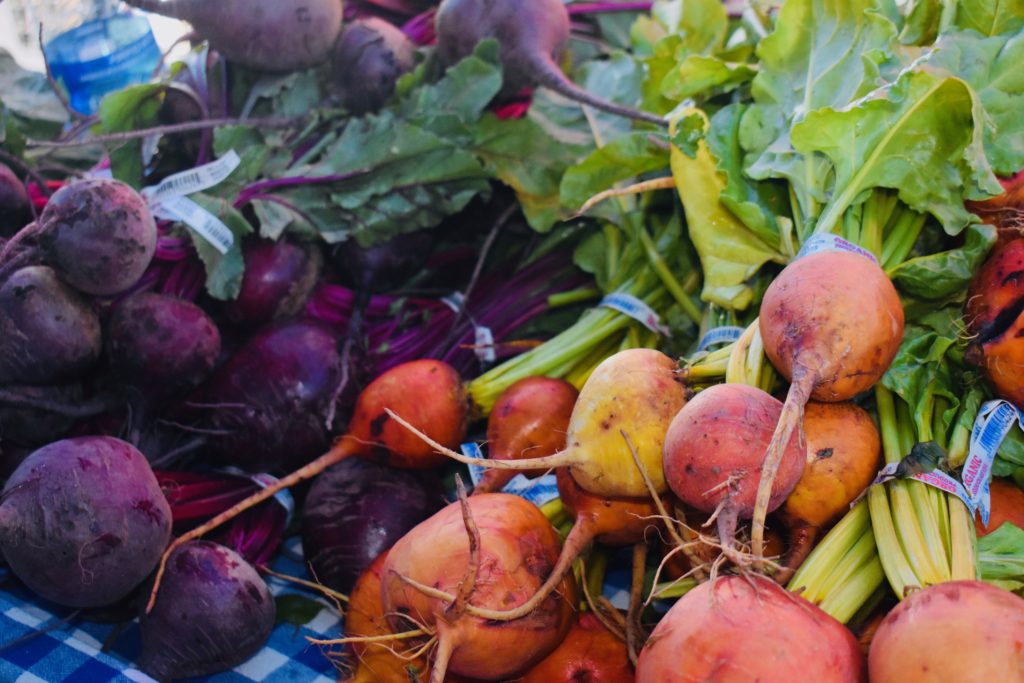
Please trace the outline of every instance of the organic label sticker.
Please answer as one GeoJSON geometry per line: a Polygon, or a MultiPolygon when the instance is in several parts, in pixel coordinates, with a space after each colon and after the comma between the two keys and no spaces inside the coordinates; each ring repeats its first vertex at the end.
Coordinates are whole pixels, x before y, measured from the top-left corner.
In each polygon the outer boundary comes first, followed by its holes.
{"type": "Polygon", "coordinates": [[[623,293],[614,293],[603,298],[597,306],[612,309],[624,314],[640,323],[653,332],[667,337],[671,336],[670,330],[662,323],[657,313],[644,302],[636,297],[623,293]]]}

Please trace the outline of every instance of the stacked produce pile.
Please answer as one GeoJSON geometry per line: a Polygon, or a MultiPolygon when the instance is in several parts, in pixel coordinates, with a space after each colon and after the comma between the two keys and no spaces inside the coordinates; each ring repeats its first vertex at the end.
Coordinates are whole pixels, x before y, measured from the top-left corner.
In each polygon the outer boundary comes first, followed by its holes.
{"type": "Polygon", "coordinates": [[[243,663],[268,641],[276,610],[264,578],[284,536],[301,534],[311,593],[337,601],[345,632],[314,642],[346,681],[1024,681],[1024,263],[1024,7],[1018,3],[861,0],[721,3],[716,0],[576,3],[482,0],[246,3],[130,2],[194,22],[195,49],[147,83],[107,95],[95,118],[64,111],[44,81],[20,74],[0,98],[0,262],[0,555],[14,577],[43,599],[93,615],[139,619],[144,649],[138,667],[161,681],[213,674],[243,663]]]}

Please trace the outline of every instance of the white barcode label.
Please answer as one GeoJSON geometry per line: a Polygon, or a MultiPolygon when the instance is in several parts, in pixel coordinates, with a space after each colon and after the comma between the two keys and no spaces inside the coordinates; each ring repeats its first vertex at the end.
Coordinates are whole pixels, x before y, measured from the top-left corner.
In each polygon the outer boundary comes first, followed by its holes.
{"type": "Polygon", "coordinates": [[[834,234],[826,233],[824,234],[815,234],[804,243],[796,256],[795,260],[816,253],[824,251],[837,251],[857,254],[871,260],[877,264],[877,259],[871,252],[834,234]]]}
{"type": "Polygon", "coordinates": [[[212,245],[220,254],[227,254],[234,242],[234,236],[230,229],[217,217],[188,198],[183,196],[170,196],[150,207],[154,215],[162,219],[177,221],[183,223],[212,245]]]}
{"type": "Polygon", "coordinates": [[[671,336],[670,330],[662,323],[657,313],[644,302],[636,297],[623,293],[615,293],[604,297],[598,305],[618,311],[639,322],[649,330],[667,337],[671,336]]]}
{"type": "Polygon", "coordinates": [[[168,176],[156,186],[143,188],[142,193],[151,204],[159,203],[167,198],[187,195],[205,190],[218,184],[228,177],[240,165],[240,159],[234,150],[229,150],[226,154],[212,162],[168,176]]]}
{"type": "Polygon", "coordinates": [[[990,513],[990,474],[996,454],[1004,439],[1015,424],[1024,424],[1020,413],[1015,406],[1004,400],[993,400],[982,404],[974,424],[970,440],[969,453],[962,470],[963,483],[970,498],[972,514],[975,510],[980,513],[983,524],[987,526],[990,513]]]}
{"type": "Polygon", "coordinates": [[[474,352],[480,361],[486,363],[494,362],[496,359],[496,352],[494,346],[494,339],[492,331],[487,326],[476,326],[474,329],[475,341],[474,352]]]}

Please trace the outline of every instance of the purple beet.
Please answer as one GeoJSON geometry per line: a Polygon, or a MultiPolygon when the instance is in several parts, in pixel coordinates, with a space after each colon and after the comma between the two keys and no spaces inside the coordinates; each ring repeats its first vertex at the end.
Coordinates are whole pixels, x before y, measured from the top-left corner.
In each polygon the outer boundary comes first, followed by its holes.
{"type": "Polygon", "coordinates": [[[28,266],[15,272],[0,287],[0,384],[42,384],[70,379],[91,367],[98,358],[101,348],[101,334],[99,321],[89,302],[78,293],[58,279],[53,269],[45,266],[28,266]]]}
{"type": "Polygon", "coordinates": [[[192,541],[179,547],[170,557],[153,610],[139,619],[143,650],[138,664],[141,670],[161,682],[206,675],[228,670],[244,662],[261,649],[269,638],[276,616],[274,600],[265,583],[253,567],[234,551],[210,541],[192,541]]]}
{"type": "Polygon", "coordinates": [[[379,554],[387,550],[413,527],[442,508],[444,500],[438,483],[423,473],[396,469],[354,457],[326,470],[316,478],[307,496],[303,510],[302,527],[303,549],[306,559],[319,582],[333,589],[347,593],[361,574],[379,554]]]}
{"type": "Polygon", "coordinates": [[[80,291],[99,296],[110,296],[127,290],[137,283],[150,263],[155,251],[157,232],[155,222],[144,199],[128,185],[112,179],[90,178],[69,183],[53,194],[40,216],[37,237],[44,258],[64,280],[80,291]]]}
{"type": "Polygon", "coordinates": [[[222,460],[248,471],[289,471],[302,465],[327,449],[333,428],[345,426],[340,404],[354,400],[354,381],[344,393],[341,382],[352,379],[352,373],[344,373],[336,338],[324,325],[311,321],[296,321],[277,325],[257,333],[217,370],[206,385],[202,401],[208,405],[206,416],[210,425],[222,435],[212,438],[211,447],[222,460]]]}
{"type": "Polygon", "coordinates": [[[33,217],[30,200],[27,192],[23,183],[8,166],[0,163],[0,237],[5,238],[12,236],[31,221],[33,217]]]}
{"type": "Polygon", "coordinates": [[[348,111],[356,115],[361,115],[379,110],[393,94],[398,78],[415,66],[415,45],[400,29],[384,20],[376,17],[367,17],[355,20],[346,26],[335,45],[332,55],[332,75],[339,88],[341,102],[348,111]]]}
{"type": "Polygon", "coordinates": [[[98,607],[117,602],[138,585],[154,568],[170,537],[171,516],[168,504],[146,459],[131,444],[112,437],[93,436],[60,440],[35,451],[22,462],[7,481],[0,500],[0,550],[15,575],[37,594],[61,605],[84,608],[98,607]]]}
{"type": "Polygon", "coordinates": [[[284,238],[276,242],[262,239],[247,242],[242,250],[246,268],[238,298],[226,305],[226,312],[232,321],[251,327],[261,326],[272,321],[293,316],[301,310],[313,292],[322,271],[323,259],[319,246],[314,243],[296,243],[284,238]]]}
{"type": "Polygon", "coordinates": [[[207,378],[212,371],[220,353],[220,336],[216,325],[204,311],[193,303],[159,293],[141,292],[116,303],[106,327],[106,351],[112,373],[119,381],[139,389],[146,395],[156,399],[163,398],[194,388],[207,378]]]}
{"type": "Polygon", "coordinates": [[[414,232],[397,235],[382,243],[367,247],[362,246],[352,239],[337,246],[336,252],[336,260],[345,277],[358,290],[374,293],[399,284],[408,279],[410,273],[418,272],[431,254],[435,239],[434,230],[419,230],[414,232]]]}
{"type": "Polygon", "coordinates": [[[542,86],[549,88],[575,101],[621,116],[665,126],[667,122],[662,118],[608,101],[589,93],[570,81],[562,72],[557,63],[568,44],[570,29],[569,15],[562,0],[442,0],[436,13],[437,51],[443,66],[448,67],[471,55],[480,41],[490,38],[499,40],[503,74],[503,95],[510,96],[527,87],[542,86]]]}

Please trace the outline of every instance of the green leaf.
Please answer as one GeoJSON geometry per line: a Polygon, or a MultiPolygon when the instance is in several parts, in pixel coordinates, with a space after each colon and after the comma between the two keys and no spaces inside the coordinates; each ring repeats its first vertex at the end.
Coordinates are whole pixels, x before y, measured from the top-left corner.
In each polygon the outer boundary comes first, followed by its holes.
{"type": "Polygon", "coordinates": [[[725,107],[717,112],[711,119],[706,138],[709,150],[716,161],[718,170],[726,182],[719,200],[749,229],[766,244],[780,249],[780,233],[776,217],[784,214],[788,199],[781,183],[770,181],[753,181],[743,173],[743,151],[739,143],[739,129],[744,114],[749,105],[736,103],[725,107]]]}
{"type": "Polygon", "coordinates": [[[982,580],[1016,592],[1024,588],[1024,531],[1010,522],[1004,522],[998,529],[978,539],[977,560],[982,580]]]}
{"type": "Polygon", "coordinates": [[[1024,167],[1024,117],[1020,116],[1024,108],[1024,71],[1019,67],[1024,61],[1024,32],[985,38],[969,31],[956,31],[941,36],[928,62],[929,67],[936,67],[962,79],[976,91],[992,124],[984,127],[983,134],[985,151],[995,171],[1000,174],[1009,176],[1024,167]]]}
{"type": "Polygon", "coordinates": [[[965,293],[977,270],[996,241],[996,229],[991,225],[974,224],[967,229],[964,245],[958,248],[908,259],[887,273],[903,293],[914,297],[929,300],[945,300],[957,294],[965,293]]]}
{"type": "Polygon", "coordinates": [[[324,608],[323,604],[309,597],[299,594],[290,593],[275,596],[276,616],[276,623],[280,624],[285,623],[300,626],[307,624],[317,617],[324,608]]]}
{"type": "MultiPolygon", "coordinates": [[[[164,85],[155,83],[132,86],[109,94],[101,100],[98,110],[100,126],[104,132],[109,133],[137,130],[157,125],[159,110],[163,101],[164,85]]],[[[133,186],[137,189],[141,187],[144,171],[142,152],[143,139],[137,139],[108,144],[112,173],[114,177],[133,186]]]]}
{"type": "Polygon", "coordinates": [[[818,203],[826,200],[828,166],[821,157],[797,154],[790,141],[790,131],[793,125],[822,107],[843,107],[878,86],[880,65],[891,57],[897,29],[879,10],[879,3],[874,0],[790,0],[782,6],[774,31],[760,42],[757,51],[762,67],[752,83],[752,95],[756,104],[746,112],[741,130],[741,144],[748,153],[747,171],[754,179],[787,178],[794,187],[801,213],[811,219],[818,214],[818,203]]]}
{"type": "Polygon", "coordinates": [[[498,43],[493,40],[485,40],[478,45],[473,55],[461,61],[446,71],[444,77],[436,83],[422,86],[411,91],[402,103],[398,113],[404,120],[415,121],[423,128],[443,137],[451,138],[472,136],[470,127],[479,120],[484,111],[502,88],[502,74],[498,54],[498,43]]]}
{"type": "Polygon", "coordinates": [[[671,168],[676,187],[684,207],[689,235],[699,255],[704,278],[702,299],[731,310],[741,310],[753,303],[755,291],[750,282],[759,269],[768,261],[785,262],[784,256],[763,241],[722,204],[720,198],[725,187],[725,182],[705,142],[701,141],[695,158],[691,158],[674,146],[671,152],[671,168]]]}
{"type": "MultiPolygon", "coordinates": [[[[641,101],[641,84],[644,78],[643,65],[633,55],[623,52],[614,52],[610,58],[592,61],[583,65],[575,75],[575,79],[587,91],[613,102],[629,106],[635,106],[641,101]]],[[[628,119],[588,107],[588,127],[596,124],[596,136],[601,140],[606,141],[633,130],[633,123],[628,119]]]]}
{"type": "Polygon", "coordinates": [[[905,329],[904,338],[895,358],[882,379],[883,385],[897,394],[910,406],[916,428],[916,441],[924,440],[924,435],[930,433],[932,426],[931,413],[934,403],[934,397],[941,396],[947,400],[947,407],[943,414],[943,424],[948,426],[955,417],[960,405],[962,389],[958,373],[948,355],[956,344],[955,330],[945,334],[917,325],[908,325],[905,329]]]}
{"type": "Polygon", "coordinates": [[[942,0],[916,0],[907,15],[900,34],[900,42],[906,45],[931,45],[937,37],[939,23],[942,10],[942,0]]]}
{"type": "Polygon", "coordinates": [[[682,39],[682,43],[688,53],[709,55],[714,53],[722,47],[728,27],[728,16],[721,0],[657,0],[652,7],[652,16],[667,29],[669,33],[679,35],[682,39]]]}
{"type": "Polygon", "coordinates": [[[201,193],[189,194],[189,198],[217,217],[230,229],[234,236],[234,243],[226,254],[222,254],[203,238],[189,229],[188,232],[206,271],[206,289],[211,296],[220,300],[230,300],[236,298],[239,293],[244,272],[244,262],[241,248],[242,238],[253,231],[252,227],[244,217],[225,200],[201,193]]]}
{"type": "Polygon", "coordinates": [[[559,194],[560,182],[564,173],[575,161],[581,149],[559,143],[547,135],[540,125],[529,119],[503,120],[488,115],[476,126],[472,148],[483,161],[488,173],[513,189],[527,220],[536,231],[548,231],[561,217],[559,194]]]}
{"type": "Polygon", "coordinates": [[[25,120],[43,123],[48,130],[58,129],[68,119],[68,115],[50,86],[44,74],[21,68],[7,50],[0,49],[0,101],[15,115],[25,120]]]}
{"type": "Polygon", "coordinates": [[[962,0],[957,3],[954,24],[958,27],[975,31],[986,36],[990,36],[1019,30],[1024,24],[1024,0],[962,0]]]}
{"type": "Polygon", "coordinates": [[[828,108],[810,112],[792,131],[793,146],[804,155],[820,153],[830,160],[835,174],[834,193],[819,218],[817,231],[834,231],[846,209],[867,199],[866,191],[876,187],[895,188],[901,200],[913,209],[935,215],[949,234],[956,234],[973,220],[963,204],[965,198],[982,198],[999,192],[1001,187],[987,165],[981,140],[982,110],[974,92],[964,81],[919,71],[908,71],[895,84],[879,89],[853,106],[840,110],[828,108]]]}
{"type": "MultiPolygon", "coordinates": [[[[668,150],[654,143],[653,134],[646,132],[633,132],[613,140],[567,170],[561,180],[560,192],[562,205],[572,211],[578,210],[592,196],[611,188],[618,182],[667,167],[669,162],[668,150]]],[[[593,208],[593,213],[617,222],[621,219],[621,212],[612,200],[593,208]]]]}
{"type": "Polygon", "coordinates": [[[676,68],[669,72],[661,82],[661,93],[667,99],[678,101],[699,95],[708,95],[728,92],[752,79],[756,73],[755,69],[746,64],[727,62],[717,58],[698,55],[690,55],[676,68]]]}

